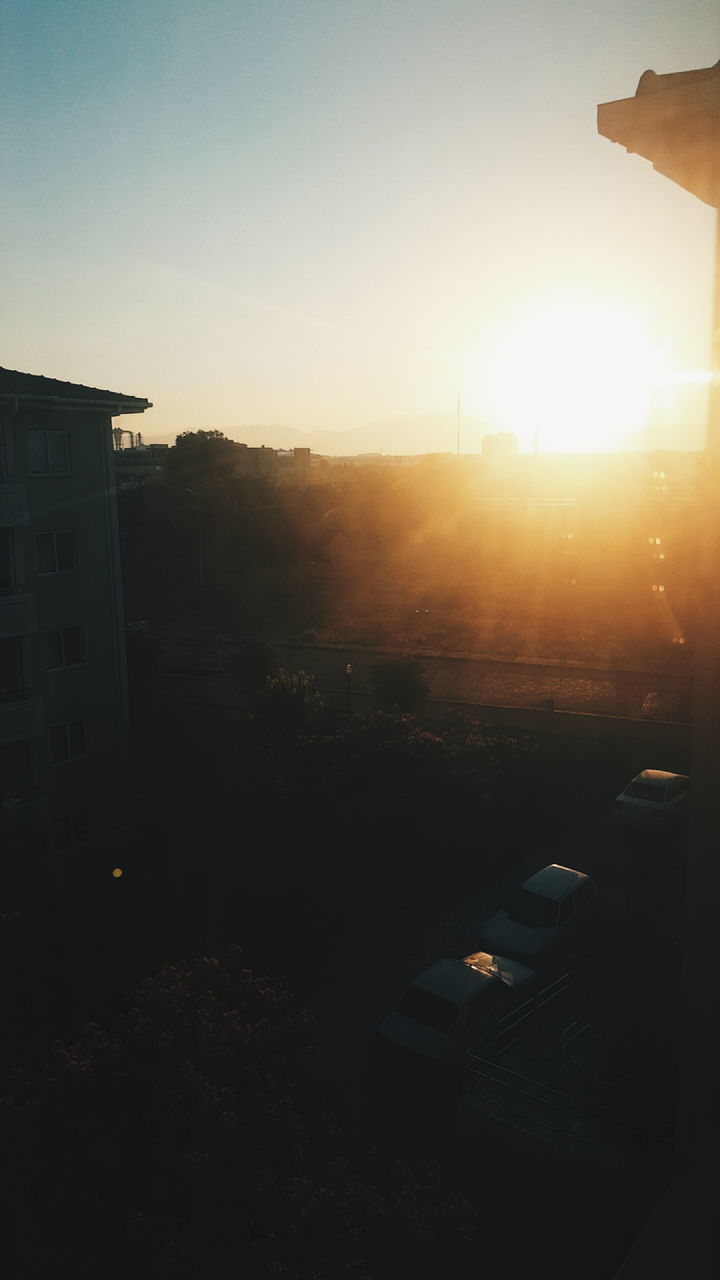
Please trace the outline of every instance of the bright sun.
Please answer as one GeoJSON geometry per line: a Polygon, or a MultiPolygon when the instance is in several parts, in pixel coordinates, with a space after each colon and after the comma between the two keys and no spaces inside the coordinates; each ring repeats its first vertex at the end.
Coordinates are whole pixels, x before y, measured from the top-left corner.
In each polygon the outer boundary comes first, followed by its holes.
{"type": "Polygon", "coordinates": [[[591,305],[559,305],[535,314],[491,342],[468,361],[464,397],[466,404],[493,424],[494,429],[514,432],[524,448],[536,448],[541,452],[598,452],[631,446],[633,437],[646,423],[660,360],[641,324],[620,311],[591,305]]]}

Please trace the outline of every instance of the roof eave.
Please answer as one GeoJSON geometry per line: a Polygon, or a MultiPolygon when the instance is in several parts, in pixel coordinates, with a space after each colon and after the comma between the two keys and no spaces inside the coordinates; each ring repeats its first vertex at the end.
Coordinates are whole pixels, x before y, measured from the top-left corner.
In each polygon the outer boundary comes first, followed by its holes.
{"type": "Polygon", "coordinates": [[[16,409],[21,404],[51,404],[57,407],[101,411],[111,416],[117,416],[145,412],[145,410],[153,407],[152,402],[137,399],[97,400],[77,397],[55,396],[39,393],[0,393],[0,404],[12,404],[16,409]]]}

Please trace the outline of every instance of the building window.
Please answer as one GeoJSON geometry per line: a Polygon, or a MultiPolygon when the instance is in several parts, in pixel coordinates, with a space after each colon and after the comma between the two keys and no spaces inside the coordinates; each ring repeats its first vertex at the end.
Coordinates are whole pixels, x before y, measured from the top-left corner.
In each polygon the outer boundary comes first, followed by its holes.
{"type": "Polygon", "coordinates": [[[13,533],[11,528],[0,528],[0,596],[15,593],[14,555],[13,550],[13,533]]]}
{"type": "Polygon", "coordinates": [[[67,431],[58,431],[30,430],[28,434],[28,446],[29,470],[32,475],[65,475],[70,473],[69,443],[67,431]]]}
{"type": "Polygon", "coordinates": [[[10,637],[8,638],[0,638],[0,700],[16,698],[20,692],[20,641],[18,637],[10,637]]]}
{"type": "Polygon", "coordinates": [[[44,645],[44,663],[46,671],[82,665],[84,659],[82,627],[76,626],[45,632],[43,637],[44,645]]]}
{"type": "Polygon", "coordinates": [[[51,763],[55,766],[86,755],[85,723],[80,719],[79,721],[60,724],[51,727],[49,733],[51,763]]]}
{"type": "Polygon", "coordinates": [[[38,574],[52,574],[68,572],[74,570],[77,562],[76,555],[75,533],[71,530],[40,532],[35,535],[35,543],[38,574]]]}
{"type": "Polygon", "coordinates": [[[0,422],[0,483],[4,483],[10,480],[13,472],[12,461],[12,440],[10,430],[8,424],[0,422]]]}
{"type": "Polygon", "coordinates": [[[56,844],[58,848],[70,848],[85,843],[87,839],[87,829],[88,825],[86,812],[78,812],[61,819],[57,827],[56,836],[56,844]]]}
{"type": "Polygon", "coordinates": [[[8,810],[25,801],[29,795],[29,783],[27,741],[20,741],[0,746],[0,809],[8,810]]]}

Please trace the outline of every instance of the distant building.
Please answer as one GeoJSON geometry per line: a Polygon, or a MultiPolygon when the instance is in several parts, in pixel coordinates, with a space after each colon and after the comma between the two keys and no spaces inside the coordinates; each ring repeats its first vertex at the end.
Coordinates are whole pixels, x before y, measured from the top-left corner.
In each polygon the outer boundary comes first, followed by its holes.
{"type": "Polygon", "coordinates": [[[121,794],[129,746],[123,616],[111,429],[113,416],[144,412],[151,404],[145,399],[0,368],[0,821],[6,824],[26,822],[49,832],[56,848],[80,844],[111,822],[121,794]]]}
{"type": "Polygon", "coordinates": [[[237,474],[251,476],[272,481],[277,478],[278,470],[278,456],[276,450],[270,447],[263,446],[255,447],[240,443],[236,446],[235,467],[237,474]]]}
{"type": "Polygon", "coordinates": [[[312,454],[310,448],[304,447],[296,447],[288,451],[278,451],[277,456],[279,478],[290,483],[309,482],[312,465],[312,454]]]}
{"type": "Polygon", "coordinates": [[[123,489],[153,482],[162,478],[164,464],[170,447],[163,443],[154,443],[147,445],[141,443],[124,448],[116,446],[113,455],[113,459],[118,486],[123,489]]]}

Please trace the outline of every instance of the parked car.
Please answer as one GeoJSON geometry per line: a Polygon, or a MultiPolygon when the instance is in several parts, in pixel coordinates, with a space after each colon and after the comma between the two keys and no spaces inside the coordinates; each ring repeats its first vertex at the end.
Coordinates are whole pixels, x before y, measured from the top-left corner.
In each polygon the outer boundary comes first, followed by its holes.
{"type": "Polygon", "coordinates": [[[413,1060],[437,1067],[448,1066],[459,1059],[464,1049],[529,993],[536,981],[536,974],[524,965],[508,958],[478,951],[462,959],[441,959],[421,973],[407,988],[394,1010],[385,1017],[376,1032],[375,1047],[385,1062],[393,1058],[406,1064],[413,1060]]]}
{"type": "Polygon", "coordinates": [[[499,953],[536,967],[551,961],[571,959],[578,949],[583,935],[588,933],[597,916],[597,892],[593,881],[585,873],[556,864],[551,864],[535,874],[508,895],[502,907],[489,921],[482,931],[481,941],[486,950],[499,953]]]}
{"type": "Polygon", "coordinates": [[[690,791],[690,779],[685,775],[654,769],[647,769],[636,775],[615,800],[615,813],[625,823],[634,827],[652,830],[666,830],[678,822],[687,814],[690,791]]]}

